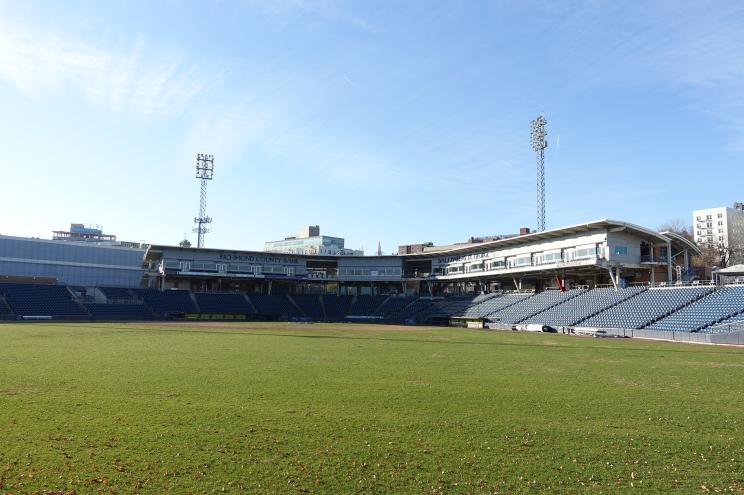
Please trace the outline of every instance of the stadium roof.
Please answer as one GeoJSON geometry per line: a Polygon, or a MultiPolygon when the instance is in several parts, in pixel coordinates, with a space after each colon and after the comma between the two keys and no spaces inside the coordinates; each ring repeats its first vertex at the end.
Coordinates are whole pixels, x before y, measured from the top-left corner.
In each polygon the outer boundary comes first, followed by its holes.
{"type": "MultiPolygon", "coordinates": [[[[665,244],[670,241],[682,247],[690,250],[695,254],[700,254],[699,248],[691,241],[682,236],[672,232],[659,232],[627,222],[607,219],[602,219],[544,231],[527,234],[474,244],[462,244],[451,246],[443,246],[439,250],[435,248],[421,253],[417,253],[397,255],[384,255],[380,257],[427,258],[443,254],[448,254],[468,252],[480,252],[500,248],[504,248],[522,245],[534,242],[560,238],[567,235],[586,233],[600,229],[604,229],[611,232],[617,232],[628,231],[652,243],[665,244]]],[[[278,256],[303,257],[320,260],[327,259],[348,258],[348,256],[324,255],[310,255],[279,253],[260,251],[231,249],[185,247],[161,245],[151,245],[146,258],[151,258],[165,249],[173,249],[188,252],[203,252],[207,251],[218,252],[248,253],[269,256],[273,255],[278,256]]],[[[364,256],[367,258],[376,256],[364,256]]]]}
{"type": "Polygon", "coordinates": [[[665,244],[670,240],[680,242],[684,247],[699,253],[698,247],[686,238],[670,232],[661,233],[631,223],[607,219],[592,221],[559,228],[475,244],[463,244],[452,247],[447,246],[440,250],[433,249],[420,253],[401,255],[407,257],[425,257],[438,254],[448,254],[473,251],[477,252],[497,248],[502,248],[562,237],[566,235],[584,233],[599,229],[606,229],[613,232],[628,231],[640,236],[653,243],[659,242],[665,244]]]}

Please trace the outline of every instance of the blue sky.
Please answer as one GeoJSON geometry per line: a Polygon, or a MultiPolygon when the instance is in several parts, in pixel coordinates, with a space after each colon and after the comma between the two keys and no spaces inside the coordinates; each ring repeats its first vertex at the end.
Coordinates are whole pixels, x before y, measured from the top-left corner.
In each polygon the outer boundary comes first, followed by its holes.
{"type": "Polygon", "coordinates": [[[319,223],[324,234],[345,236],[348,247],[393,252],[400,243],[427,241],[446,244],[479,235],[516,232],[520,226],[535,226],[535,162],[529,143],[529,121],[543,112],[548,120],[549,144],[546,157],[548,229],[599,218],[620,219],[651,227],[677,217],[689,223],[692,209],[726,205],[744,199],[744,5],[733,2],[342,2],[297,0],[185,2],[84,1],[44,2],[0,0],[0,141],[2,145],[2,234],[46,237],[73,221],[101,224],[121,239],[174,244],[190,233],[198,207],[198,182],[193,178],[196,153],[215,154],[215,179],[209,186],[208,212],[214,219],[208,247],[262,249],[263,242],[292,234],[302,225],[319,223]]]}

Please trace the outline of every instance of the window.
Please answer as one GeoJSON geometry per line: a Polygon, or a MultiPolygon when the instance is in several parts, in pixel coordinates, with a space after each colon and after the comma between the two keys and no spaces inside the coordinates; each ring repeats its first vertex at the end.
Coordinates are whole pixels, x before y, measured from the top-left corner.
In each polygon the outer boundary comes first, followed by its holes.
{"type": "Polygon", "coordinates": [[[718,218],[723,218],[723,214],[722,213],[718,213],[718,218]]]}
{"type": "Polygon", "coordinates": [[[552,251],[554,252],[549,252],[541,254],[541,263],[546,264],[555,263],[561,261],[562,257],[561,255],[561,251],[552,251]]]}
{"type": "Polygon", "coordinates": [[[532,263],[532,257],[531,253],[526,255],[520,255],[515,258],[514,265],[517,266],[522,266],[531,265],[532,263]]]}
{"type": "Polygon", "coordinates": [[[718,225],[721,226],[723,225],[723,221],[718,221],[718,225]]]}
{"type": "Polygon", "coordinates": [[[696,220],[701,221],[702,219],[702,217],[701,216],[697,216],[696,219],[696,220]]]}
{"type": "Polygon", "coordinates": [[[505,267],[505,262],[502,258],[502,260],[496,260],[491,262],[489,267],[491,270],[502,269],[505,267]]]}
{"type": "Polygon", "coordinates": [[[614,254],[617,255],[627,256],[628,252],[628,248],[625,246],[615,246],[614,249],[614,254]]]}
{"type": "Polygon", "coordinates": [[[586,245],[577,247],[576,251],[575,258],[589,258],[596,257],[597,249],[595,245],[586,245]]]}

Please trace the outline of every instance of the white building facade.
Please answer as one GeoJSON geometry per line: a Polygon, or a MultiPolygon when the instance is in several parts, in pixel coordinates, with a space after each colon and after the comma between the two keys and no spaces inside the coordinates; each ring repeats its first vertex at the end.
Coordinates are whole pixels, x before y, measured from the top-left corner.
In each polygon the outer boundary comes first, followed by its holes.
{"type": "Polygon", "coordinates": [[[741,261],[744,252],[744,204],[735,202],[734,207],[720,207],[697,210],[693,211],[694,240],[701,247],[715,248],[722,247],[728,250],[731,255],[731,263],[741,261]]]}

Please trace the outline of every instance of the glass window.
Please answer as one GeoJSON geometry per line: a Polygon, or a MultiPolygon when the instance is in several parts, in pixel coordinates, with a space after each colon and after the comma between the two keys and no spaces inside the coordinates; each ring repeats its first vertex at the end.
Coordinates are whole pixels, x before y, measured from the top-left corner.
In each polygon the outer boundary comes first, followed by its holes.
{"type": "Polygon", "coordinates": [[[617,255],[627,255],[628,253],[628,248],[625,246],[615,246],[614,249],[614,254],[617,255]]]}

